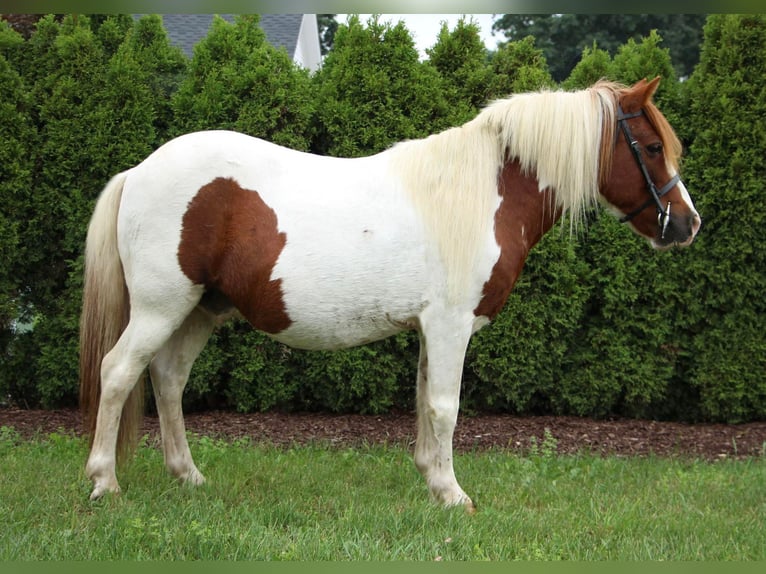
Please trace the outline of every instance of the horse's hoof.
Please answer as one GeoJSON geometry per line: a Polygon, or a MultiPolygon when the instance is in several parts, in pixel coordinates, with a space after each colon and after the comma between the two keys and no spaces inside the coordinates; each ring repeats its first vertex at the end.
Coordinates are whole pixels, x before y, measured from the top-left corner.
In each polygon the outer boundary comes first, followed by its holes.
{"type": "Polygon", "coordinates": [[[447,496],[443,495],[441,498],[442,505],[446,508],[453,508],[462,506],[466,514],[473,515],[476,511],[476,507],[470,497],[460,490],[460,493],[452,496],[447,496]]]}
{"type": "Polygon", "coordinates": [[[92,501],[96,501],[108,494],[113,494],[115,495],[120,494],[120,489],[118,485],[109,486],[107,485],[96,485],[93,490],[89,498],[92,501]]]}
{"type": "Polygon", "coordinates": [[[195,468],[187,473],[186,475],[181,477],[181,480],[183,484],[191,486],[199,486],[203,485],[206,481],[205,477],[195,468]]]}

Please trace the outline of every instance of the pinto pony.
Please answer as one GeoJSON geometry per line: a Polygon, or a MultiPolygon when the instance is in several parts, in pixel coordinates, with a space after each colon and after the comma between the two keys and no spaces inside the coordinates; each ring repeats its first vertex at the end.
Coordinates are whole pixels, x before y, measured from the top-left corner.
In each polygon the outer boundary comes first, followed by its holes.
{"type": "Polygon", "coordinates": [[[457,482],[453,468],[452,437],[458,414],[462,366],[470,336],[500,313],[530,250],[564,213],[574,226],[600,201],[657,248],[691,244],[701,221],[677,172],[681,146],[668,123],[651,101],[658,84],[657,79],[628,87],[602,82],[579,92],[547,91],[517,95],[491,104],[468,123],[420,140],[402,142],[374,156],[352,159],[321,157],[288,149],[238,133],[219,131],[191,133],[166,143],[137,166],[112,178],[99,198],[88,230],[81,335],[81,400],[90,422],[92,445],[85,471],[93,483],[92,500],[119,489],[115,469],[119,427],[137,424],[126,405],[147,365],[158,408],[166,467],[186,483],[201,484],[204,478],[193,462],[185,434],[181,396],[194,361],[218,323],[238,315],[283,344],[302,349],[338,349],[364,344],[412,328],[420,334],[420,354],[417,376],[417,436],[414,459],[434,499],[445,505],[463,505],[471,512],[474,504],[457,482]]]}

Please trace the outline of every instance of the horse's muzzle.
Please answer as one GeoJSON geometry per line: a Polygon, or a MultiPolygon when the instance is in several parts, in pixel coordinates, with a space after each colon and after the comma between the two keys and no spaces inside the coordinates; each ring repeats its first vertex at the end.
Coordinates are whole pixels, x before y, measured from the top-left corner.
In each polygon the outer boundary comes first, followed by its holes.
{"type": "Polygon", "coordinates": [[[651,240],[652,246],[658,249],[667,249],[675,246],[684,247],[690,245],[694,239],[701,225],[701,218],[695,211],[688,214],[671,214],[664,230],[664,234],[660,231],[656,237],[651,240]]]}

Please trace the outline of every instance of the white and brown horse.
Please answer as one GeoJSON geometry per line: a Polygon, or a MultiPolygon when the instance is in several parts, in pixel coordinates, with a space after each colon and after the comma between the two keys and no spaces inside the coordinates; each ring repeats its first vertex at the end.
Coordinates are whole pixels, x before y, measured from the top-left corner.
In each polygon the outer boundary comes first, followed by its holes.
{"type": "Polygon", "coordinates": [[[455,479],[452,448],[465,351],[471,335],[499,314],[530,250],[564,213],[576,225],[585,212],[601,201],[656,247],[691,244],[701,221],[677,173],[681,144],[651,100],[659,80],[629,87],[600,83],[582,91],[520,94],[491,104],[469,123],[420,140],[400,143],[377,155],[355,159],[320,157],[287,149],[238,133],[219,131],[192,133],[168,142],[137,166],[114,177],[100,196],[88,230],[81,338],[81,399],[91,421],[92,447],[85,471],[94,484],[91,499],[119,490],[115,468],[119,424],[135,423],[125,404],[148,365],[159,413],[166,467],[179,479],[196,485],[205,481],[192,459],[185,434],[181,398],[192,364],[218,323],[237,314],[285,345],[303,349],[340,349],[381,339],[409,328],[420,334],[420,357],[417,378],[417,438],[414,459],[434,498],[445,505],[474,505],[455,479]]]}

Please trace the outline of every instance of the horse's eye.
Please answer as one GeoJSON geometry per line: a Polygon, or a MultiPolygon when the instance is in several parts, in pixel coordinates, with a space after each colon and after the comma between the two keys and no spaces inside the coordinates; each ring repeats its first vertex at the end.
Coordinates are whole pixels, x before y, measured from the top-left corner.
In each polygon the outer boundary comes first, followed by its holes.
{"type": "Polygon", "coordinates": [[[647,150],[650,154],[654,155],[662,153],[663,147],[661,143],[655,143],[647,146],[647,150]]]}

